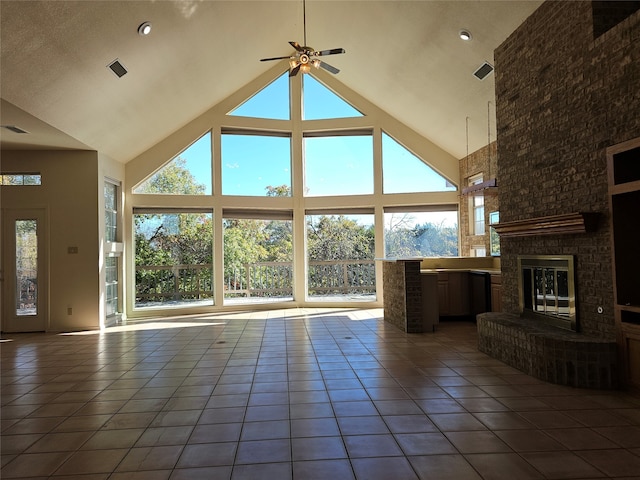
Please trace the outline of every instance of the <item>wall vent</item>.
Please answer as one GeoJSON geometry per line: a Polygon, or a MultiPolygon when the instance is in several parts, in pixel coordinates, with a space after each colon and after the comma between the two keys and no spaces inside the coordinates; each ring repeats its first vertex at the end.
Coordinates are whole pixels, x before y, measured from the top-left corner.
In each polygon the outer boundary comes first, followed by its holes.
{"type": "Polygon", "coordinates": [[[473,74],[474,76],[480,80],[484,80],[487,76],[493,72],[494,68],[492,65],[485,61],[473,74]]]}
{"type": "Polygon", "coordinates": [[[127,73],[127,70],[121,62],[117,59],[116,59],[108,65],[108,67],[119,79],[127,73]]]}
{"type": "Polygon", "coordinates": [[[2,125],[0,128],[3,128],[11,131],[15,133],[22,134],[28,134],[29,132],[21,128],[14,125],[2,125]]]}

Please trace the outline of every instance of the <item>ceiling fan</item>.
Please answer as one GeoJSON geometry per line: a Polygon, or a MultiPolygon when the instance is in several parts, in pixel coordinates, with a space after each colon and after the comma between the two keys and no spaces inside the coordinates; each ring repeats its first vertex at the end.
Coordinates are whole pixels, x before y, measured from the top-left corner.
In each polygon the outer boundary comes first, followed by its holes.
{"type": "Polygon", "coordinates": [[[289,77],[296,76],[299,72],[308,73],[312,66],[316,68],[322,68],[334,74],[340,73],[338,69],[319,59],[318,57],[337,54],[342,54],[347,52],[342,48],[338,48],[318,51],[306,45],[306,1],[303,0],[303,13],[304,47],[297,42],[291,40],[289,43],[295,50],[294,54],[290,56],[275,57],[259,59],[262,61],[269,61],[285,59],[289,59],[290,68],[289,77]]]}

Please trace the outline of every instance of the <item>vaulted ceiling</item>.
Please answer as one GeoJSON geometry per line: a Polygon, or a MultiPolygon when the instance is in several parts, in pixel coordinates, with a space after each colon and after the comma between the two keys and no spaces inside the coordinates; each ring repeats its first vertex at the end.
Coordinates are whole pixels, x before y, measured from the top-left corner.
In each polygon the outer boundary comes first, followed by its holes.
{"type": "MultiPolygon", "coordinates": [[[[303,42],[303,2],[298,0],[272,1],[165,0],[107,1],[15,1],[1,0],[0,125],[18,127],[30,133],[22,134],[0,128],[1,149],[89,149],[98,151],[125,164],[274,65],[258,59],[292,54],[288,41],[303,42]],[[106,65],[117,58],[129,72],[119,79],[106,65]],[[136,29],[144,21],[152,22],[152,34],[140,37],[136,29]]],[[[325,58],[340,71],[337,79],[458,159],[495,139],[494,73],[479,81],[472,73],[486,61],[493,64],[493,51],[543,2],[539,1],[444,1],[306,0],[306,29],[308,44],[319,50],[343,46],[347,53],[325,58]],[[461,28],[472,32],[473,40],[465,43],[458,35],[461,28]]]]}

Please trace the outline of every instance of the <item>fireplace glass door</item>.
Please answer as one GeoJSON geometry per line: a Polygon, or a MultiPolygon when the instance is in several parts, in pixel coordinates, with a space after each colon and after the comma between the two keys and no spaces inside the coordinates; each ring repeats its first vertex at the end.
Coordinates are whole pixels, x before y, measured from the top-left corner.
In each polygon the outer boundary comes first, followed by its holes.
{"type": "Polygon", "coordinates": [[[525,289],[529,294],[525,299],[525,307],[535,312],[547,315],[552,315],[569,318],[570,314],[569,304],[568,275],[568,270],[566,269],[535,267],[537,268],[523,268],[523,274],[526,286],[525,289]]]}
{"type": "Polygon", "coordinates": [[[573,330],[577,330],[575,311],[575,302],[573,268],[573,257],[568,256],[553,257],[549,256],[519,257],[520,284],[519,289],[521,310],[524,315],[531,315],[540,320],[556,326],[573,330]]]}

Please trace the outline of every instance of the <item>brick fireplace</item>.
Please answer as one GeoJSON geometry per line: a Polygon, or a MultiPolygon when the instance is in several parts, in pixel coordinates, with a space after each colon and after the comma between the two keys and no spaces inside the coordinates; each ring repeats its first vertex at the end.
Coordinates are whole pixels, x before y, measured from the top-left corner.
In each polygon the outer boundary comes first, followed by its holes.
{"type": "Polygon", "coordinates": [[[499,187],[500,221],[510,233],[501,233],[502,299],[503,313],[478,317],[478,330],[484,334],[481,349],[527,372],[549,381],[571,385],[609,388],[618,385],[613,289],[612,258],[606,151],[608,147],[640,136],[640,97],[637,86],[640,82],[640,11],[635,12],[602,30],[593,2],[571,1],[547,1],[494,51],[497,137],[497,179],[499,187]],[[544,324],[533,324],[531,319],[520,316],[521,306],[519,257],[565,255],[574,258],[576,332],[544,324]]]}
{"type": "MultiPolygon", "coordinates": [[[[617,345],[615,340],[589,334],[580,333],[576,289],[575,257],[571,255],[517,255],[518,308],[515,312],[485,313],[477,316],[479,350],[533,376],[549,382],[587,388],[614,388],[618,386],[617,345]]],[[[562,238],[566,235],[586,235],[597,228],[592,216],[577,214],[538,218],[524,221],[505,222],[496,227],[503,241],[516,237],[523,237],[539,239],[546,237],[562,238]]]]}

